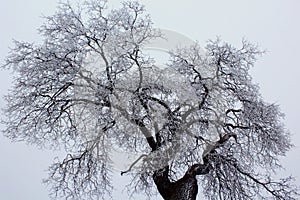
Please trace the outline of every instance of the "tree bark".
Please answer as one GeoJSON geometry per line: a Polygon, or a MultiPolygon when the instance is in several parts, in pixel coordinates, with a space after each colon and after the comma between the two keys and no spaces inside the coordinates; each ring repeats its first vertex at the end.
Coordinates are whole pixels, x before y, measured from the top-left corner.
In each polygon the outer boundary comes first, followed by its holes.
{"type": "MultiPolygon", "coordinates": [[[[211,168],[209,160],[209,155],[214,152],[216,148],[219,148],[222,144],[226,142],[232,137],[237,140],[236,134],[228,133],[221,137],[212,148],[207,151],[203,156],[203,164],[198,164],[200,163],[195,164],[190,167],[182,178],[172,183],[169,178],[169,165],[163,168],[155,171],[153,175],[153,179],[156,185],[159,192],[164,199],[165,200],[195,200],[198,192],[198,186],[196,176],[201,175],[207,174],[211,168]]],[[[151,138],[147,138],[148,143],[154,152],[156,150],[160,144],[156,142],[153,137],[149,137],[151,138]]]]}
{"type": "Polygon", "coordinates": [[[196,200],[196,198],[198,191],[198,186],[197,182],[196,175],[204,174],[208,173],[208,165],[204,164],[195,164],[189,168],[183,177],[176,181],[175,182],[171,182],[169,178],[169,166],[166,166],[165,168],[155,171],[153,175],[153,179],[156,185],[159,192],[164,199],[165,200],[196,200]]]}
{"type": "MultiPolygon", "coordinates": [[[[191,166],[187,171],[184,176],[175,182],[171,182],[169,178],[169,165],[161,169],[154,171],[153,178],[159,192],[164,199],[165,200],[195,200],[198,192],[198,186],[197,182],[196,175],[203,175],[208,173],[210,168],[209,160],[208,160],[207,156],[203,156],[203,164],[198,163],[191,166]]],[[[148,137],[147,141],[149,145],[152,149],[152,151],[156,151],[161,144],[152,137],[148,137]]]]}

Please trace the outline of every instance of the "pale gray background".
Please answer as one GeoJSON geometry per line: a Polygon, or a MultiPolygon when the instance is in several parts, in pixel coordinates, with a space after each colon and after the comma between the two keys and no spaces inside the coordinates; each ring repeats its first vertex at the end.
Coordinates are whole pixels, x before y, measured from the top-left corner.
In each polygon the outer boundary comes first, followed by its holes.
{"type": "MultiPolygon", "coordinates": [[[[282,110],[286,115],[285,123],[287,128],[293,134],[292,138],[295,148],[288,153],[287,157],[282,159],[286,171],[281,171],[278,175],[287,175],[292,174],[297,177],[297,184],[300,185],[300,172],[299,168],[300,160],[299,150],[300,132],[299,134],[300,104],[299,83],[300,67],[299,63],[300,55],[299,47],[300,43],[300,29],[299,25],[300,13],[300,1],[296,0],[206,0],[187,0],[183,1],[167,0],[141,0],[145,5],[155,24],[158,27],[176,31],[196,40],[204,46],[207,40],[216,38],[218,36],[234,45],[239,45],[243,37],[257,44],[262,48],[268,50],[266,55],[260,58],[252,71],[253,81],[260,85],[262,95],[266,100],[280,104],[282,110]]],[[[40,181],[47,176],[45,169],[51,164],[53,159],[59,152],[40,150],[33,146],[28,146],[23,143],[12,143],[1,135],[0,140],[0,200],[49,200],[45,186],[40,181]]],[[[42,14],[47,16],[54,13],[56,5],[56,0],[1,0],[0,9],[0,61],[1,65],[12,44],[12,39],[27,41],[41,41],[36,29],[43,23],[42,14]]],[[[5,94],[10,85],[11,75],[6,71],[1,71],[0,78],[1,87],[0,94],[1,98],[5,94]]],[[[115,193],[116,199],[127,199],[126,192],[122,193],[122,188],[127,179],[116,174],[118,189],[115,193]]],[[[116,6],[119,1],[114,0],[109,2],[116,6]]],[[[0,99],[0,106],[3,107],[4,99],[0,99]]]]}

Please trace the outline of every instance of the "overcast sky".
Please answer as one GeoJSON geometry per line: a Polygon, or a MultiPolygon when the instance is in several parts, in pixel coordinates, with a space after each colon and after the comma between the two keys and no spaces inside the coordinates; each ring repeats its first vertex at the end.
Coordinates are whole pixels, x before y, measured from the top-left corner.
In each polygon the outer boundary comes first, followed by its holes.
{"type": "MultiPolygon", "coordinates": [[[[279,104],[286,115],[285,122],[286,128],[290,130],[295,148],[282,160],[286,171],[282,171],[279,175],[287,175],[292,174],[297,177],[297,184],[300,185],[300,172],[299,168],[300,160],[300,129],[299,125],[300,113],[300,95],[299,91],[300,81],[300,66],[299,62],[300,54],[299,48],[300,42],[300,28],[299,24],[300,14],[300,0],[209,0],[187,0],[183,1],[167,0],[141,0],[146,6],[147,11],[151,16],[156,27],[175,31],[195,40],[204,46],[207,40],[215,38],[219,36],[224,40],[237,46],[241,44],[243,38],[257,44],[263,49],[267,49],[267,54],[260,58],[252,71],[253,81],[260,86],[262,95],[267,101],[279,104]]],[[[59,152],[40,150],[33,146],[28,146],[22,143],[12,143],[1,135],[0,140],[0,199],[7,200],[49,200],[45,187],[41,182],[47,175],[45,171],[59,152]]],[[[0,35],[0,65],[4,59],[12,45],[12,39],[24,41],[40,41],[40,37],[37,33],[37,29],[43,21],[41,15],[50,15],[54,13],[56,5],[56,0],[1,0],[0,15],[1,30],[0,35]]],[[[11,74],[5,71],[1,71],[0,78],[0,96],[4,95],[10,86],[11,74]]],[[[126,183],[126,178],[116,176],[121,184],[118,188],[122,188],[122,182],[126,183]]],[[[109,2],[116,6],[119,1],[114,0],[109,2]]],[[[122,189],[116,192],[116,197],[120,195],[122,189]]],[[[0,107],[3,107],[4,100],[1,99],[0,107]]],[[[126,191],[121,198],[125,199],[126,191]]]]}

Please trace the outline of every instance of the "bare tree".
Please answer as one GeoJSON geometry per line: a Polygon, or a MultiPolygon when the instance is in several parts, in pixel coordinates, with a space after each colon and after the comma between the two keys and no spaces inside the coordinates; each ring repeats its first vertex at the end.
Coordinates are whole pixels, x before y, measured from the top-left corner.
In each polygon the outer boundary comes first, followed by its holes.
{"type": "Polygon", "coordinates": [[[67,199],[84,199],[107,198],[114,186],[110,181],[112,147],[116,147],[126,152],[134,151],[141,155],[121,174],[132,175],[133,179],[129,188],[134,192],[146,191],[150,198],[153,184],[165,200],[195,200],[198,192],[198,183],[202,188],[207,199],[296,199],[298,194],[291,177],[274,182],[273,177],[277,169],[281,167],[279,160],[291,147],[290,136],[282,124],[282,115],[277,105],[267,103],[263,101],[258,91],[258,87],[251,82],[249,71],[257,56],[262,53],[257,47],[243,40],[241,48],[236,48],[219,40],[209,42],[203,51],[198,44],[184,49],[178,49],[171,53],[168,67],[158,67],[153,59],[142,50],[153,38],[162,37],[158,29],[153,28],[149,16],[145,14],[144,7],[137,2],[125,2],[120,9],[108,10],[105,0],[96,1],[89,1],[75,9],[69,4],[61,3],[56,14],[46,18],[46,23],[39,29],[44,41],[39,45],[17,41],[7,58],[4,68],[13,69],[15,73],[14,87],[6,97],[7,103],[4,133],[13,140],[19,140],[47,148],[63,147],[68,153],[64,159],[50,166],[50,175],[46,182],[51,185],[53,198],[64,196],[67,199]]]}

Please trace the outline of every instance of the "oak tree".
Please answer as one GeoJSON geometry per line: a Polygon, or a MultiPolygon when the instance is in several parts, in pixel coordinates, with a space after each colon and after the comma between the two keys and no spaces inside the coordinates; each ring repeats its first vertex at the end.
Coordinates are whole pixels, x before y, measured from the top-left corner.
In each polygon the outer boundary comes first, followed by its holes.
{"type": "Polygon", "coordinates": [[[54,15],[47,18],[39,30],[43,41],[39,44],[16,42],[8,56],[4,67],[15,71],[14,86],[6,97],[7,103],[4,122],[6,126],[4,133],[13,140],[19,140],[47,148],[63,147],[67,153],[64,159],[53,164],[49,170],[49,177],[46,182],[50,184],[53,197],[64,197],[68,199],[88,199],[107,198],[114,186],[110,181],[112,163],[111,156],[114,148],[127,152],[136,152],[137,157],[128,168],[122,171],[122,175],[131,175],[133,179],[129,188],[134,192],[144,192],[150,196],[154,187],[165,200],[195,200],[200,186],[207,199],[296,199],[297,191],[292,182],[292,176],[277,181],[273,178],[277,169],[281,167],[279,160],[291,148],[290,135],[281,122],[283,116],[277,105],[265,102],[259,93],[258,86],[252,83],[249,69],[262,52],[256,46],[244,41],[239,49],[219,40],[209,41],[204,50],[197,44],[170,52],[170,60],[167,67],[159,67],[143,48],[152,40],[163,35],[153,26],[150,18],[145,12],[144,7],[137,2],[125,2],[121,8],[109,10],[106,0],[91,0],[74,9],[69,3],[61,3],[54,15]]]}

